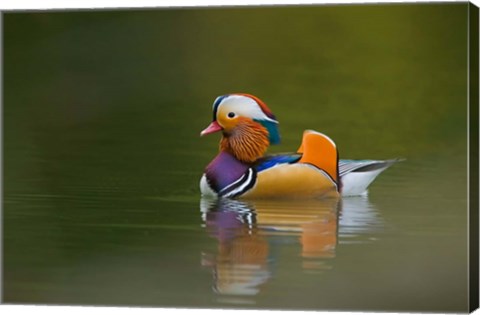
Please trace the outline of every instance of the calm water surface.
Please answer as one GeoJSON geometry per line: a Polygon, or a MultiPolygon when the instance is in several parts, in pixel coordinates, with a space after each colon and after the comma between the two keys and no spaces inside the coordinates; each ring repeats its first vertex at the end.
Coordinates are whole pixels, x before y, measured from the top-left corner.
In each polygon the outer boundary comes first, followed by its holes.
{"type": "Polygon", "coordinates": [[[73,304],[234,308],[344,310],[467,311],[467,306],[466,25],[466,4],[366,6],[145,11],[9,14],[4,17],[5,46],[3,251],[4,301],[8,303],[73,304]],[[248,91],[264,99],[281,122],[282,144],[270,152],[296,151],[304,129],[315,129],[330,135],[337,143],[342,158],[407,158],[381,175],[372,185],[369,195],[338,200],[250,202],[202,199],[197,185],[204,167],[216,153],[218,136],[199,138],[199,132],[211,121],[211,104],[217,95],[232,91],[248,91]]]}

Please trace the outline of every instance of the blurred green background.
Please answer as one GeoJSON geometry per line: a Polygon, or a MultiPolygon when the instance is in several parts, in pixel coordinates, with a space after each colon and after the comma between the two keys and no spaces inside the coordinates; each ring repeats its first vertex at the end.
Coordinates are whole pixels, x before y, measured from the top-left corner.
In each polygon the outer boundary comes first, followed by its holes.
{"type": "Polygon", "coordinates": [[[217,95],[235,92],[252,93],[265,101],[279,119],[282,143],[270,152],[294,151],[299,145],[303,129],[316,129],[335,139],[341,158],[378,159],[400,157],[408,159],[382,175],[372,187],[370,200],[386,223],[383,241],[366,250],[348,245],[328,277],[312,284],[302,268],[290,269],[295,254],[282,256],[276,279],[255,301],[256,308],[276,308],[465,311],[467,298],[466,195],[467,163],[467,3],[443,4],[309,6],[214,8],[62,12],[12,12],[3,14],[4,94],[3,120],[4,142],[4,192],[3,211],[4,233],[4,301],[10,303],[55,303],[219,307],[210,288],[211,275],[199,266],[200,251],[217,246],[201,227],[198,182],[204,167],[217,152],[218,136],[199,138],[199,133],[211,121],[211,104],[217,95]],[[282,270],[292,270],[288,277],[282,277],[282,270]],[[324,292],[321,300],[315,292],[324,292]]]}

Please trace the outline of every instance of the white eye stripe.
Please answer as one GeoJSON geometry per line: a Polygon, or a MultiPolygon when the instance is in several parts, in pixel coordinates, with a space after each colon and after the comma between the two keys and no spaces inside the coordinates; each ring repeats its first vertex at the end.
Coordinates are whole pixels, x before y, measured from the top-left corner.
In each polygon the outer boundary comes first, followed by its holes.
{"type": "Polygon", "coordinates": [[[221,102],[218,107],[217,115],[221,108],[224,108],[235,114],[235,116],[243,116],[248,117],[254,119],[272,121],[270,122],[278,123],[276,120],[272,119],[265,114],[261,109],[259,105],[252,99],[248,97],[239,95],[230,95],[230,96],[223,98],[221,102]]]}

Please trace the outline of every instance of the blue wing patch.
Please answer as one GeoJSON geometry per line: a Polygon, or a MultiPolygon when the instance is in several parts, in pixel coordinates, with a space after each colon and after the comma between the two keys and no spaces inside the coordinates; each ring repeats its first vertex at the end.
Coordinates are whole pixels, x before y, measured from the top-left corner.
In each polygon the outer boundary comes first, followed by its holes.
{"type": "Polygon", "coordinates": [[[289,164],[297,162],[301,157],[301,155],[299,154],[279,154],[281,155],[277,155],[267,156],[258,160],[255,166],[254,166],[257,172],[259,172],[265,170],[274,166],[278,164],[284,164],[289,163],[289,164]]]}

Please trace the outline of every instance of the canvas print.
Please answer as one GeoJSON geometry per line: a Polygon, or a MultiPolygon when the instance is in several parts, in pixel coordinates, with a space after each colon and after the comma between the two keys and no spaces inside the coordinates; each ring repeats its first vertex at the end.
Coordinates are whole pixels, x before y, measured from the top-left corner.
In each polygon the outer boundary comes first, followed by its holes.
{"type": "Polygon", "coordinates": [[[478,307],[478,8],[467,2],[448,3],[211,7],[110,10],[3,12],[3,100],[2,303],[12,304],[144,306],[157,307],[339,311],[468,312],[478,307]]]}

